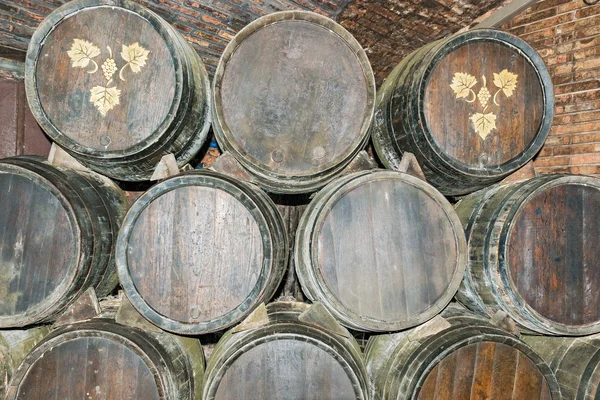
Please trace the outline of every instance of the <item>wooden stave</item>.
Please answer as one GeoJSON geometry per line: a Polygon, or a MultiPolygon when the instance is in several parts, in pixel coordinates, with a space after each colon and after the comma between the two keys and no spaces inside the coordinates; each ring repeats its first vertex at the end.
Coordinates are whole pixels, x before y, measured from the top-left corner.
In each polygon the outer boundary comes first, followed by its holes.
{"type": "Polygon", "coordinates": [[[26,330],[15,330],[5,331],[0,333],[0,395],[4,396],[8,385],[15,371],[29,352],[50,332],[49,326],[40,326],[26,330]]]}
{"type": "Polygon", "coordinates": [[[176,30],[155,13],[129,0],[76,0],[63,5],[46,17],[36,30],[29,45],[25,66],[25,86],[27,98],[32,112],[38,123],[57,145],[95,171],[115,179],[130,181],[140,181],[149,180],[162,156],[173,153],[180,168],[190,161],[201,148],[207,138],[211,123],[211,89],[208,74],[199,56],[176,30]],[[60,132],[46,119],[39,99],[36,95],[36,80],[35,76],[36,62],[41,45],[46,37],[61,20],[89,7],[120,7],[138,14],[149,22],[169,45],[172,50],[178,84],[176,96],[169,114],[169,120],[143,141],[123,151],[102,152],[88,148],[79,144],[60,132]]]}
{"type": "Polygon", "coordinates": [[[305,295],[312,301],[320,301],[336,318],[341,324],[351,329],[368,332],[386,332],[404,330],[422,324],[441,312],[453,298],[463,278],[463,272],[467,262],[467,245],[461,233],[459,219],[455,216],[451,205],[446,203],[442,196],[425,182],[410,175],[393,171],[379,170],[372,170],[353,173],[336,179],[316,194],[303,214],[299,222],[296,237],[294,251],[294,258],[298,279],[305,295]],[[457,248],[457,270],[445,293],[429,308],[416,317],[392,323],[381,321],[368,321],[345,307],[330,294],[323,279],[315,269],[312,245],[315,241],[316,233],[314,229],[320,216],[330,202],[343,187],[355,180],[370,176],[374,177],[381,174],[383,176],[402,176],[408,183],[419,187],[434,198],[454,223],[457,248]]]}
{"type": "Polygon", "coordinates": [[[365,147],[369,140],[370,122],[372,118],[375,106],[375,80],[372,69],[365,52],[353,36],[341,26],[328,18],[312,12],[302,11],[280,11],[262,17],[252,22],[238,32],[230,42],[220,58],[214,75],[212,87],[213,103],[212,115],[213,123],[213,130],[217,141],[222,149],[230,153],[252,176],[254,181],[262,188],[270,193],[281,194],[298,194],[315,192],[323,187],[341,173],[361,150],[365,147]],[[250,160],[245,159],[245,152],[234,145],[229,129],[225,125],[223,121],[220,90],[225,67],[237,47],[245,38],[264,26],[289,19],[289,20],[303,20],[324,26],[334,32],[350,46],[354,49],[363,69],[368,76],[369,86],[368,91],[370,115],[364,121],[360,136],[354,143],[353,149],[344,159],[331,161],[322,172],[315,174],[307,174],[298,176],[292,175],[277,174],[255,164],[250,160]]]}
{"type": "Polygon", "coordinates": [[[344,363],[344,369],[348,372],[353,374],[352,378],[354,387],[362,396],[357,398],[365,400],[370,399],[368,395],[369,381],[363,356],[360,347],[354,338],[349,333],[345,336],[331,332],[315,324],[302,322],[298,318],[301,314],[310,308],[310,304],[295,302],[279,301],[266,305],[269,321],[266,325],[257,328],[236,332],[228,331],[222,336],[208,361],[204,378],[203,399],[208,400],[214,399],[220,380],[227,370],[227,366],[234,362],[244,349],[249,349],[265,341],[270,337],[273,341],[281,337],[295,339],[305,342],[322,343],[332,351],[337,352],[344,363]]]}
{"type": "Polygon", "coordinates": [[[451,326],[432,335],[417,339],[409,337],[413,329],[395,334],[371,336],[365,350],[365,359],[373,387],[372,394],[373,400],[402,399],[417,399],[423,384],[428,375],[438,363],[453,352],[464,346],[485,341],[490,341],[511,346],[527,356],[538,368],[546,380],[553,400],[563,399],[558,383],[551,369],[545,362],[529,345],[501,329],[489,324],[484,318],[470,313],[452,303],[441,315],[451,326]]]}
{"type": "Polygon", "coordinates": [[[523,336],[523,340],[537,352],[548,364],[556,376],[564,398],[583,400],[592,399],[593,389],[591,380],[594,375],[598,376],[598,368],[600,364],[600,335],[594,335],[580,338],[564,337],[523,336]]]}
{"type": "Polygon", "coordinates": [[[554,95],[552,82],[543,60],[530,45],[518,38],[505,32],[488,29],[479,29],[458,34],[431,43],[412,53],[395,68],[381,87],[377,102],[372,132],[374,147],[382,163],[389,169],[397,169],[403,150],[415,154],[428,181],[445,195],[464,195],[498,182],[524,165],[536,155],[543,145],[551,127],[554,111],[554,95]],[[425,118],[422,101],[424,97],[428,77],[438,62],[455,48],[470,39],[475,40],[486,39],[516,48],[535,68],[541,83],[545,100],[542,124],[535,140],[520,155],[501,165],[480,170],[460,164],[437,148],[424,122],[425,118]],[[401,131],[395,132],[392,121],[393,102],[398,102],[402,121],[401,131]]]}
{"type": "Polygon", "coordinates": [[[167,179],[146,192],[134,203],[125,217],[117,241],[115,254],[118,276],[124,291],[129,300],[139,313],[150,322],[164,330],[181,335],[197,335],[217,332],[240,322],[246,317],[262,302],[271,299],[275,293],[287,269],[287,265],[289,249],[283,220],[274,203],[261,189],[251,183],[239,181],[226,175],[208,170],[182,172],[167,179]],[[271,265],[260,291],[256,297],[247,299],[233,311],[214,321],[192,324],[184,324],[161,315],[150,307],[137,291],[128,270],[127,257],[126,251],[130,234],[138,216],[154,198],[158,197],[172,188],[165,186],[178,179],[189,180],[193,185],[195,177],[219,180],[240,190],[256,207],[264,219],[265,232],[271,241],[271,265]],[[242,306],[246,309],[241,313],[236,311],[242,306]],[[235,311],[238,315],[232,315],[235,311]]]}
{"type": "Polygon", "coordinates": [[[19,398],[18,385],[26,375],[31,365],[54,347],[71,339],[83,337],[100,337],[115,340],[131,349],[144,359],[155,375],[161,399],[174,399],[191,400],[197,398],[201,392],[201,380],[204,373],[204,354],[199,340],[180,337],[164,332],[145,330],[117,323],[112,319],[103,318],[68,325],[54,330],[39,343],[25,358],[15,373],[6,394],[6,400],[19,398]]]}
{"type": "Polygon", "coordinates": [[[44,186],[51,189],[52,193],[56,195],[67,209],[76,230],[79,234],[78,241],[79,257],[75,274],[70,282],[60,290],[61,296],[42,311],[33,312],[29,311],[15,322],[15,316],[0,317],[0,327],[5,328],[20,327],[54,320],[88,288],[93,287],[100,296],[108,295],[118,284],[113,254],[113,248],[119,228],[127,207],[127,201],[123,192],[113,182],[95,173],[53,166],[43,162],[39,157],[22,156],[0,160],[0,167],[6,171],[19,171],[29,178],[44,182],[44,186]]]}
{"type": "Polygon", "coordinates": [[[573,175],[554,174],[539,176],[530,180],[506,185],[498,185],[470,194],[454,206],[465,227],[469,248],[469,262],[463,282],[456,296],[457,300],[475,312],[490,316],[499,311],[507,312],[525,332],[535,332],[545,335],[556,335],[579,336],[600,333],[600,321],[581,326],[571,326],[549,320],[534,310],[519,295],[509,274],[506,261],[507,247],[512,220],[531,198],[556,184],[564,183],[578,183],[599,188],[600,182],[590,177],[573,175]],[[479,281],[479,285],[474,286],[475,281],[479,281]],[[479,208],[473,209],[473,204],[479,208]],[[481,218],[483,223],[477,223],[481,218]],[[480,211],[477,215],[472,213],[480,211]],[[476,245],[471,245],[472,240],[476,245]]]}

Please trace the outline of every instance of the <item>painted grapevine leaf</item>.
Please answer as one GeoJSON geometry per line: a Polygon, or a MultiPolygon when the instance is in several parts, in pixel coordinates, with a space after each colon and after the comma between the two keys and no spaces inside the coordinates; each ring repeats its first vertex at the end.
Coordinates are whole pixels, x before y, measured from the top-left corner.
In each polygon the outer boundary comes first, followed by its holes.
{"type": "Polygon", "coordinates": [[[518,75],[510,72],[506,68],[498,74],[494,72],[494,84],[500,89],[504,92],[507,97],[511,97],[516,87],[518,75]]]}
{"type": "Polygon", "coordinates": [[[67,53],[71,59],[73,64],[71,65],[74,67],[86,68],[93,57],[94,58],[100,54],[100,49],[92,44],[92,43],[84,40],[78,39],[74,39],[71,49],[67,53]]]}
{"type": "Polygon", "coordinates": [[[471,92],[471,88],[477,84],[477,79],[473,76],[469,74],[456,72],[454,76],[453,80],[450,86],[454,91],[457,99],[462,98],[467,98],[471,92]]]}
{"type": "Polygon", "coordinates": [[[103,116],[106,116],[106,113],[117,105],[119,104],[119,99],[121,91],[114,87],[109,88],[101,86],[94,86],[90,91],[91,93],[90,100],[103,116]]]}
{"type": "Polygon", "coordinates": [[[122,48],[121,56],[128,64],[133,72],[136,73],[140,72],[141,68],[145,65],[148,58],[149,51],[147,50],[136,42],[128,46],[123,45],[122,48]]]}
{"type": "Polygon", "coordinates": [[[476,113],[470,117],[470,118],[474,125],[475,131],[479,134],[481,138],[485,140],[486,138],[493,129],[496,129],[496,115],[492,113],[484,114],[480,113],[476,113]]]}

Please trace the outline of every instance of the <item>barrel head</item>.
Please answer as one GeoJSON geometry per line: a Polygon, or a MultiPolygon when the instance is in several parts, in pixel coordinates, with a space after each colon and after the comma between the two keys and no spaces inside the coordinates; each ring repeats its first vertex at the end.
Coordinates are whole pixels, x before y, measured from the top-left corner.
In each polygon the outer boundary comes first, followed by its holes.
{"type": "Polygon", "coordinates": [[[326,350],[312,341],[296,340],[275,337],[253,347],[231,361],[218,385],[214,399],[219,400],[252,398],[268,400],[289,399],[304,399],[311,400],[356,399],[355,389],[342,363],[326,350]]]}
{"type": "Polygon", "coordinates": [[[52,138],[64,147],[76,153],[98,155],[132,154],[147,146],[144,142],[162,133],[172,122],[182,95],[182,80],[181,61],[177,58],[174,40],[169,38],[169,33],[151,12],[131,3],[119,2],[115,4],[100,0],[92,3],[74,2],[64,6],[51,15],[37,31],[28,53],[27,74],[27,95],[36,118],[52,138]]]}
{"type": "Polygon", "coordinates": [[[365,141],[374,103],[374,81],[366,56],[356,41],[342,28],[329,19],[311,13],[285,12],[265,16],[246,27],[227,48],[220,62],[215,78],[216,134],[220,144],[231,152],[246,167],[274,185],[280,180],[294,187],[302,179],[321,179],[350,161],[365,141]]]}
{"type": "Polygon", "coordinates": [[[46,315],[64,295],[74,276],[79,260],[79,229],[72,209],[67,200],[52,184],[33,172],[14,166],[0,164],[0,200],[3,210],[0,214],[0,327],[23,326],[39,321],[40,316],[46,315]]]}
{"type": "Polygon", "coordinates": [[[421,180],[402,173],[380,171],[373,173],[361,173],[335,181],[329,186],[331,193],[313,202],[307,212],[313,218],[302,246],[310,246],[310,260],[304,270],[314,279],[303,279],[302,284],[311,286],[308,291],[330,308],[343,323],[356,329],[379,331],[395,331],[418,325],[438,314],[452,298],[462,278],[466,260],[465,241],[460,223],[454,211],[441,194],[421,180]],[[311,282],[319,288],[312,287],[311,282]]]}
{"type": "Polygon", "coordinates": [[[69,339],[59,340],[53,347],[46,346],[44,353],[36,352],[37,356],[30,365],[22,366],[18,380],[11,389],[9,398],[22,400],[73,399],[101,398],[106,399],[137,399],[158,400],[162,398],[161,393],[162,389],[156,381],[157,370],[146,357],[137,352],[135,345],[124,338],[91,332],[83,332],[78,335],[70,335],[69,339]]]}
{"type": "Polygon", "coordinates": [[[424,112],[426,124],[435,142],[446,155],[471,168],[482,169],[500,166],[519,156],[532,145],[541,127],[545,113],[543,88],[537,69],[519,49],[507,43],[486,38],[478,40],[468,40],[450,51],[434,67],[426,82],[424,102],[424,112]]]}
{"type": "Polygon", "coordinates": [[[596,179],[585,177],[563,177],[539,189],[519,207],[508,234],[507,256],[508,273],[516,291],[529,307],[545,319],[557,324],[564,330],[588,329],[595,325],[594,333],[598,331],[598,324],[600,320],[600,293],[597,289],[600,285],[600,247],[597,240],[600,234],[600,185],[596,179]]]}
{"type": "Polygon", "coordinates": [[[428,373],[418,393],[418,400],[435,399],[460,399],[483,398],[492,400],[513,399],[535,400],[540,399],[550,400],[552,397],[545,377],[531,359],[519,350],[506,344],[488,341],[483,341],[464,346],[447,355],[428,373]]]}
{"type": "Polygon", "coordinates": [[[117,262],[120,279],[131,302],[146,318],[161,328],[184,334],[199,334],[222,329],[242,320],[261,302],[278,262],[270,225],[252,193],[245,192],[246,187],[220,175],[205,173],[176,176],[156,186],[140,198],[129,212],[118,240],[117,262]]]}

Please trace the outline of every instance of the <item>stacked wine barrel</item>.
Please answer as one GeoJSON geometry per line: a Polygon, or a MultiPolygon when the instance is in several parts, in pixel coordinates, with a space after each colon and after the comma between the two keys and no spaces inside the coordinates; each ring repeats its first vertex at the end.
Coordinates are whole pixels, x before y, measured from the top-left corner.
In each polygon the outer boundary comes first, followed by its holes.
{"type": "Polygon", "coordinates": [[[599,383],[598,338],[600,331],[600,247],[594,244],[600,232],[600,181],[592,177],[562,175],[526,176],[527,165],[543,145],[553,119],[553,88],[543,61],[528,44],[506,33],[479,29],[441,39],[412,53],[395,68],[376,95],[373,72],[362,46],[338,23],[314,13],[291,11],[269,14],[245,26],[224,50],[211,84],[199,56],[175,29],[153,12],[128,0],[76,0],[60,7],[41,23],[30,43],[26,65],[26,93],[35,117],[55,143],[50,158],[16,157],[0,161],[0,263],[0,389],[7,399],[361,399],[547,399],[594,398],[599,383]],[[191,169],[207,138],[210,124],[222,153],[211,169],[191,169]],[[134,182],[146,189],[143,193],[124,193],[134,182]],[[364,150],[371,136],[377,161],[364,150]]]}

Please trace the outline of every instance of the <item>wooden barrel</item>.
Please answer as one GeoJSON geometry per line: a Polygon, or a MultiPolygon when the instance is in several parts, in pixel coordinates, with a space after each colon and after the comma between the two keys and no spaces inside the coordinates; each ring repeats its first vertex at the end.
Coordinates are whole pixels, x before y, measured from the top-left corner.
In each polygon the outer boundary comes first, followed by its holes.
{"type": "Polygon", "coordinates": [[[334,324],[324,328],[313,322],[302,322],[303,316],[310,312],[310,306],[304,303],[280,302],[267,305],[268,321],[265,325],[236,332],[229,331],[221,339],[211,355],[206,371],[203,396],[203,400],[255,399],[268,400],[291,399],[319,400],[356,399],[368,400],[368,378],[359,346],[351,335],[331,318],[334,324]]]}
{"type": "Polygon", "coordinates": [[[177,31],[154,13],[129,0],[75,0],[57,9],[42,22],[32,37],[27,54],[25,77],[27,98],[34,116],[47,134],[59,145],[85,165],[107,176],[122,180],[137,181],[149,179],[164,154],[173,153],[179,166],[183,166],[197,153],[205,140],[210,126],[210,83],[204,66],[195,52],[177,31]]]}
{"type": "Polygon", "coordinates": [[[469,315],[452,306],[443,315],[416,329],[396,334],[372,336],[367,344],[366,353],[367,366],[373,385],[373,400],[431,399],[442,400],[483,399],[495,400],[516,399],[526,400],[549,399],[558,400],[562,398],[556,378],[548,366],[532,349],[519,339],[477,317],[469,315]]]}
{"type": "Polygon", "coordinates": [[[459,195],[469,193],[499,181],[525,164],[540,150],[548,134],[553,117],[554,97],[551,79],[541,58],[532,47],[515,36],[495,30],[473,30],[434,42],[409,55],[392,71],[380,89],[372,129],[373,142],[378,155],[387,168],[394,169],[398,168],[402,153],[406,151],[415,154],[429,182],[446,195],[459,195]]]}
{"type": "Polygon", "coordinates": [[[113,249],[120,223],[126,212],[127,203],[123,192],[110,180],[92,172],[77,171],[50,165],[32,157],[16,157],[0,160],[0,200],[3,210],[0,214],[0,297],[0,328],[19,327],[53,320],[87,288],[94,287],[99,296],[106,295],[114,289],[118,282],[113,255],[113,249]]]}
{"type": "Polygon", "coordinates": [[[27,356],[15,374],[7,392],[7,400],[87,399],[92,398],[162,400],[173,399],[188,400],[199,399],[204,368],[204,357],[200,343],[197,339],[181,338],[162,332],[151,332],[115,323],[110,320],[99,319],[71,325],[52,332],[27,356]]]}
{"type": "Polygon", "coordinates": [[[591,400],[600,398],[599,386],[600,382],[600,335],[578,338],[556,337],[524,336],[523,340],[529,345],[547,362],[557,378],[564,399],[583,400],[591,400]]]}
{"type": "Polygon", "coordinates": [[[214,129],[217,140],[222,148],[232,154],[253,176],[262,187],[275,193],[298,193],[314,191],[323,186],[351,161],[367,141],[375,100],[375,86],[373,73],[365,53],[357,41],[342,27],[330,19],[311,12],[287,11],[270,14],[256,20],[240,31],[225,49],[217,68],[213,82],[214,101],[214,129]]]}
{"type": "Polygon", "coordinates": [[[393,171],[377,170],[350,174],[335,180],[318,193],[302,216],[296,237],[295,264],[302,288],[310,299],[320,301],[346,326],[356,330],[380,332],[401,330],[421,324],[438,314],[451,300],[460,284],[466,264],[466,244],[460,221],[449,202],[436,190],[425,182],[410,175],[393,171]]]}
{"type": "Polygon", "coordinates": [[[7,389],[8,384],[17,368],[21,363],[25,357],[50,331],[49,327],[45,326],[41,326],[27,330],[5,330],[0,333],[0,397],[4,398],[5,393],[7,389]]]}
{"type": "Polygon", "coordinates": [[[288,246],[282,219],[273,202],[259,188],[224,175],[207,171],[193,171],[170,178],[151,188],[134,203],[126,217],[119,235],[116,251],[117,265],[120,280],[128,297],[137,310],[152,323],[162,328],[176,333],[193,335],[213,332],[224,329],[244,319],[254,308],[272,297],[281,281],[287,264],[288,246]]]}
{"type": "Polygon", "coordinates": [[[600,247],[596,244],[600,232],[600,222],[598,215],[600,208],[600,179],[579,175],[544,175],[524,182],[492,187],[465,197],[455,208],[464,225],[469,247],[469,264],[456,299],[475,311],[489,315],[501,310],[510,315],[521,328],[549,335],[585,335],[600,332],[600,293],[596,288],[600,286],[600,247]]]}

